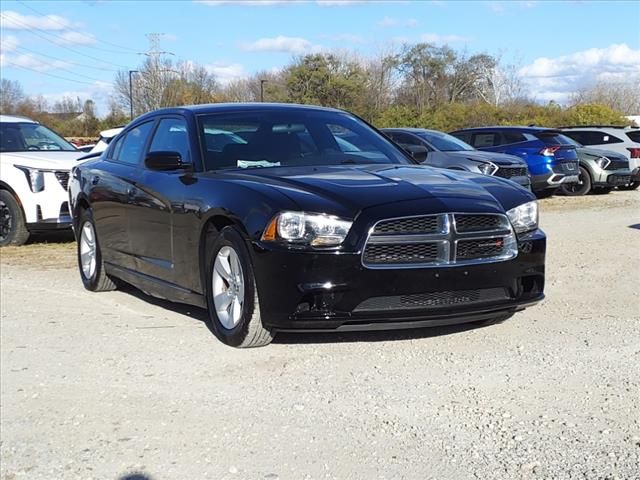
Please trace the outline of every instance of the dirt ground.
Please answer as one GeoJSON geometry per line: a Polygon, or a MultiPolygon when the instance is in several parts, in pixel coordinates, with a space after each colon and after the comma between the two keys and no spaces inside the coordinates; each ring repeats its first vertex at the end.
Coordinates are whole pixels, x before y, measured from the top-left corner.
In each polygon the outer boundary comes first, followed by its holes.
{"type": "Polygon", "coordinates": [[[383,333],[280,335],[270,347],[238,351],[220,344],[203,325],[204,311],[153,299],[133,289],[100,294],[83,291],[75,265],[75,247],[68,237],[0,251],[1,479],[457,479],[639,479],[640,467],[640,192],[615,192],[609,195],[580,198],[555,197],[541,202],[541,223],[548,235],[546,301],[503,324],[484,328],[454,327],[383,333]]]}

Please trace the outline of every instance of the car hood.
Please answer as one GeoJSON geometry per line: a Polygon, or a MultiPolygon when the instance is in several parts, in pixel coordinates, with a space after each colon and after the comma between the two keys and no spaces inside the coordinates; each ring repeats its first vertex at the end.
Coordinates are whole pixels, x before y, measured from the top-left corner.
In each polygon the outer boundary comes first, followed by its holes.
{"type": "Polygon", "coordinates": [[[417,165],[364,165],[360,166],[283,167],[245,170],[224,173],[223,177],[263,191],[274,190],[289,198],[299,210],[322,212],[352,217],[364,209],[403,202],[419,202],[435,212],[461,211],[501,212],[535,199],[530,192],[507,180],[464,172],[458,172],[417,165]]]}
{"type": "Polygon", "coordinates": [[[3,163],[7,163],[39,169],[50,170],[69,170],[78,164],[77,159],[87,154],[86,152],[78,151],[29,151],[27,152],[3,152],[0,156],[3,163]]]}
{"type": "Polygon", "coordinates": [[[493,152],[477,151],[448,151],[446,152],[442,152],[454,157],[467,159],[479,162],[491,162],[500,166],[526,166],[526,162],[518,157],[513,155],[493,152]]]}

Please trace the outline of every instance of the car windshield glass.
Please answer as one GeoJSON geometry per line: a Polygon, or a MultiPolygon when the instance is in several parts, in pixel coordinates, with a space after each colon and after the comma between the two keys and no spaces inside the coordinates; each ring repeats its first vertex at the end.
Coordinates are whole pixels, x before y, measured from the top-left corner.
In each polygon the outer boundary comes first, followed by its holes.
{"type": "Polygon", "coordinates": [[[640,143],[640,130],[633,130],[631,131],[627,131],[626,133],[629,138],[633,141],[639,143],[640,143]]]}
{"type": "Polygon", "coordinates": [[[427,132],[421,132],[417,135],[423,138],[439,151],[468,151],[475,150],[473,147],[461,140],[445,133],[427,132]]]}
{"type": "Polygon", "coordinates": [[[304,111],[282,109],[224,113],[199,116],[200,134],[205,155],[204,161],[206,170],[229,168],[241,168],[291,166],[311,166],[353,164],[408,164],[413,163],[397,147],[359,120],[347,113],[308,110],[304,111]]]}
{"type": "Polygon", "coordinates": [[[560,135],[558,136],[562,137],[562,141],[563,143],[573,145],[577,147],[582,147],[583,145],[571,138],[565,135],[560,135]]]}
{"type": "Polygon", "coordinates": [[[41,125],[33,123],[0,123],[0,151],[7,152],[38,151],[77,151],[71,144],[47,128],[41,125]]]}
{"type": "Polygon", "coordinates": [[[564,135],[556,131],[544,131],[532,134],[546,145],[570,145],[575,146],[575,142],[571,139],[564,135]]]}

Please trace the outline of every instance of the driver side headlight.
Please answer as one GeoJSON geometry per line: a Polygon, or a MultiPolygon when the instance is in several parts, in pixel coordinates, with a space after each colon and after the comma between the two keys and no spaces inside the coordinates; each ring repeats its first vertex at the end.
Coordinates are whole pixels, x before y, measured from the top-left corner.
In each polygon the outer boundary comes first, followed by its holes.
{"type": "Polygon", "coordinates": [[[597,164],[600,169],[606,169],[608,165],[612,162],[606,157],[601,157],[597,159],[595,163],[597,164]]]}
{"type": "Polygon", "coordinates": [[[30,188],[33,193],[41,192],[44,188],[44,173],[40,170],[28,167],[20,166],[15,167],[22,171],[25,175],[29,184],[30,188]]]}
{"type": "Polygon", "coordinates": [[[498,166],[493,163],[489,162],[487,163],[483,163],[479,165],[478,166],[479,171],[484,175],[492,176],[493,175],[497,172],[498,168],[498,166]]]}
{"type": "Polygon", "coordinates": [[[324,214],[314,214],[303,212],[286,211],[278,214],[271,220],[265,229],[262,236],[262,241],[279,241],[285,243],[301,245],[308,245],[314,247],[327,247],[340,245],[346,237],[352,225],[352,221],[324,214]]]}
{"type": "Polygon", "coordinates": [[[538,205],[537,201],[531,201],[518,206],[507,211],[507,215],[516,233],[524,233],[536,229],[538,226],[538,205]]]}

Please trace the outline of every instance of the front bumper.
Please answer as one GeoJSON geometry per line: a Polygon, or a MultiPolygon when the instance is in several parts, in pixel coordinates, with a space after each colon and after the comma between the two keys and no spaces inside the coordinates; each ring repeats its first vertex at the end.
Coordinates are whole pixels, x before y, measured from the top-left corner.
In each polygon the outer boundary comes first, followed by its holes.
{"type": "Polygon", "coordinates": [[[623,168],[624,169],[610,170],[604,170],[600,169],[598,170],[592,169],[593,180],[593,186],[598,187],[612,187],[629,184],[631,181],[632,173],[629,169],[623,168]]]}
{"type": "Polygon", "coordinates": [[[501,262],[434,268],[368,270],[362,265],[360,253],[306,252],[277,249],[258,243],[253,245],[255,271],[263,324],[270,328],[279,331],[369,330],[407,328],[463,323],[487,319],[517,311],[544,299],[544,264],[546,237],[540,229],[519,238],[519,254],[515,259],[501,262]]]}
{"type": "Polygon", "coordinates": [[[44,189],[39,192],[32,192],[29,188],[26,183],[19,195],[20,201],[22,205],[28,230],[33,231],[71,228],[72,220],[69,209],[69,199],[66,188],[68,180],[68,172],[62,171],[43,171],[44,179],[44,189]],[[61,178],[66,174],[66,178],[61,178]]]}

